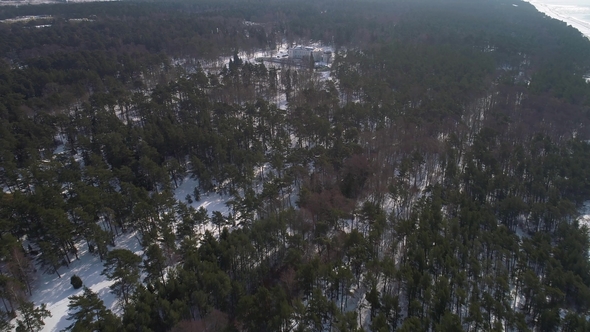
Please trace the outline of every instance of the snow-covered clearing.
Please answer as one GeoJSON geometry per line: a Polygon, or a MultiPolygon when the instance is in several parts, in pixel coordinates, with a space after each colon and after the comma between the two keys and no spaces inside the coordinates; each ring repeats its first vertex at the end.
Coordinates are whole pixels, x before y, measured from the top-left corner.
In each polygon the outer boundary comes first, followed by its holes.
{"type": "Polygon", "coordinates": [[[228,195],[223,195],[216,193],[203,193],[201,196],[201,200],[197,201],[194,200],[194,188],[198,185],[198,181],[187,176],[174,192],[175,199],[182,202],[187,203],[186,198],[187,194],[191,196],[194,201],[190,204],[186,204],[198,210],[201,206],[207,210],[210,217],[214,211],[218,211],[225,215],[229,214],[229,208],[226,204],[232,197],[228,195]]]}
{"type": "MultiPolygon", "coordinates": [[[[87,287],[99,295],[106,307],[111,309],[116,313],[120,312],[120,308],[117,305],[116,297],[110,291],[109,286],[114,282],[107,280],[106,276],[100,275],[103,269],[103,265],[98,256],[89,253],[86,243],[79,242],[77,247],[79,251],[78,254],[80,259],[72,261],[69,268],[65,267],[61,267],[59,271],[61,278],[54,274],[39,274],[39,279],[35,281],[33,288],[33,294],[31,299],[37,306],[44,302],[52,315],[44,320],[45,325],[42,331],[47,332],[60,331],[70,325],[72,322],[68,320],[68,305],[69,301],[68,297],[82,294],[82,289],[75,290],[70,283],[70,277],[75,274],[79,276],[87,287]]],[[[137,232],[131,232],[117,237],[115,241],[117,248],[126,248],[139,255],[143,254],[137,232]]]]}

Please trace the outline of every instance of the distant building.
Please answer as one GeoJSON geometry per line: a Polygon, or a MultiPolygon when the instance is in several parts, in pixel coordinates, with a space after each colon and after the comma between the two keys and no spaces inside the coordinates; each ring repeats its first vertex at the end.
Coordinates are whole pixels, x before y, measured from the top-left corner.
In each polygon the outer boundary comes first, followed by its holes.
{"type": "Polygon", "coordinates": [[[313,57],[313,60],[317,62],[322,62],[327,63],[331,60],[332,52],[330,51],[319,48],[315,48],[310,46],[304,46],[298,45],[288,50],[288,55],[290,59],[301,59],[313,57]]]}
{"type": "Polygon", "coordinates": [[[300,45],[292,48],[288,50],[288,54],[289,58],[294,59],[299,59],[308,58],[312,55],[312,51],[315,49],[312,47],[304,47],[300,45]]]}

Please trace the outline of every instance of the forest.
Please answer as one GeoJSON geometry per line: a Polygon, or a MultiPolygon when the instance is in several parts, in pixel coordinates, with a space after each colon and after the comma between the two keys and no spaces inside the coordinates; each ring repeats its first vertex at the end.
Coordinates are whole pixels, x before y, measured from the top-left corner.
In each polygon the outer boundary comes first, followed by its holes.
{"type": "Polygon", "coordinates": [[[590,239],[580,211],[590,199],[590,84],[584,79],[590,72],[590,41],[575,29],[543,15],[528,3],[503,0],[307,0],[247,1],[178,0],[77,3],[25,6],[0,6],[0,252],[0,331],[41,331],[51,313],[46,304],[32,301],[41,275],[54,275],[80,291],[69,298],[67,331],[233,331],[436,331],[590,331],[590,239]],[[309,67],[253,61],[252,53],[311,43],[331,45],[335,53],[328,73],[309,67]],[[84,251],[97,258],[118,304],[112,309],[70,269],[84,251]],[[195,207],[213,193],[226,198],[227,213],[195,207]],[[141,241],[142,255],[117,244],[120,237],[131,234],[141,241]],[[182,200],[174,195],[188,181],[196,184],[182,200]]]}

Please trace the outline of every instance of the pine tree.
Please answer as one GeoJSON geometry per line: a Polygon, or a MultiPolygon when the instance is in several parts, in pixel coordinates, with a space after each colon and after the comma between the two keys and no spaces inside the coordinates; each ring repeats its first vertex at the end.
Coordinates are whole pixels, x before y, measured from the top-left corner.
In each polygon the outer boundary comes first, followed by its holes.
{"type": "Polygon", "coordinates": [[[212,215],[211,220],[212,223],[217,226],[218,232],[221,233],[221,228],[226,225],[227,222],[225,218],[220,211],[213,211],[212,215]]]}
{"type": "Polygon", "coordinates": [[[0,332],[7,332],[12,331],[13,326],[12,325],[10,322],[11,319],[10,318],[7,312],[0,310],[0,332]]]}
{"type": "Polygon", "coordinates": [[[20,298],[24,297],[24,293],[22,289],[22,284],[16,279],[6,275],[0,273],[0,297],[2,300],[4,307],[7,312],[15,312],[15,305],[19,300],[20,298]]]}
{"type": "Polygon", "coordinates": [[[45,272],[52,273],[56,273],[60,279],[61,275],[58,270],[60,265],[59,262],[60,257],[59,250],[56,246],[48,242],[43,241],[39,243],[40,251],[41,249],[41,254],[38,259],[41,265],[47,268],[45,272]]]}
{"type": "Polygon", "coordinates": [[[153,284],[157,282],[164,282],[164,270],[166,265],[166,261],[162,251],[158,244],[151,244],[146,251],[146,258],[143,262],[143,267],[147,275],[144,281],[153,284]]]}
{"type": "Polygon", "coordinates": [[[33,332],[40,331],[44,325],[43,318],[51,317],[51,313],[46,309],[46,306],[43,302],[40,307],[35,307],[34,303],[25,301],[21,303],[19,310],[20,310],[20,317],[17,321],[16,332],[33,332]]]}
{"type": "Polygon", "coordinates": [[[98,254],[101,261],[103,261],[108,251],[108,245],[112,244],[113,234],[109,231],[104,229],[97,224],[92,224],[88,226],[88,231],[90,234],[90,238],[95,246],[94,254],[98,254]]]}
{"type": "Polygon", "coordinates": [[[178,202],[177,211],[180,220],[176,228],[176,236],[181,239],[187,237],[192,238],[194,231],[195,222],[194,217],[195,212],[194,208],[193,208],[182,202],[178,202]]]}
{"type": "Polygon", "coordinates": [[[118,319],[111,311],[106,308],[103,302],[98,296],[98,295],[88,288],[84,287],[83,294],[69,297],[69,302],[68,307],[70,311],[68,319],[72,321],[74,322],[64,330],[68,331],[116,331],[119,324],[118,319]]]}
{"type": "Polygon", "coordinates": [[[128,304],[130,296],[139,284],[139,267],[141,263],[141,257],[126,249],[115,249],[107,253],[103,272],[101,274],[106,276],[110,280],[116,281],[110,287],[113,293],[119,297],[119,299],[123,301],[125,305],[128,304]]]}
{"type": "Polygon", "coordinates": [[[31,282],[34,274],[33,271],[33,265],[28,256],[26,256],[21,243],[16,238],[9,234],[3,234],[2,239],[3,244],[0,248],[0,257],[5,259],[7,269],[11,276],[23,284],[30,295],[31,293],[31,282]]]}

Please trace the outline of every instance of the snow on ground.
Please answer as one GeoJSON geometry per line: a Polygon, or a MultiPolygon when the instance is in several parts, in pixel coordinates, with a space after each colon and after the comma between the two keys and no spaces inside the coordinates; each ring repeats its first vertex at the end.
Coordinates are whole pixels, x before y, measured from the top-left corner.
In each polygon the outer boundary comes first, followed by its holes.
{"type": "MultiPolygon", "coordinates": [[[[106,307],[117,313],[121,312],[114,295],[110,293],[109,285],[113,284],[102,275],[103,265],[98,256],[88,252],[87,244],[82,241],[77,244],[79,260],[73,260],[69,268],[64,266],[59,269],[60,277],[55,274],[41,274],[42,269],[38,268],[39,273],[38,278],[33,285],[33,293],[31,300],[37,305],[45,303],[52,316],[45,319],[45,325],[42,332],[58,332],[73,323],[67,319],[68,313],[69,296],[82,294],[82,289],[74,290],[70,283],[70,277],[75,274],[80,276],[85,286],[96,292],[104,302],[106,307]]],[[[189,204],[197,209],[203,207],[208,210],[210,216],[213,211],[219,211],[226,216],[230,211],[226,203],[231,197],[227,195],[222,195],[215,193],[203,193],[200,201],[189,204]]],[[[128,249],[141,256],[143,252],[140,242],[139,234],[135,231],[118,236],[115,240],[116,248],[128,249]]],[[[175,198],[184,202],[187,194],[192,194],[197,181],[188,178],[175,190],[175,198]]]]}
{"type": "Polygon", "coordinates": [[[65,149],[66,136],[61,133],[59,133],[54,136],[54,141],[57,142],[58,142],[58,146],[54,149],[53,154],[54,156],[57,155],[64,153],[65,149]]]}
{"type": "Polygon", "coordinates": [[[319,71],[318,74],[320,78],[321,82],[322,81],[332,80],[331,75],[331,71],[319,71]]]}
{"type": "Polygon", "coordinates": [[[590,38],[590,2],[583,0],[525,0],[537,8],[536,9],[550,17],[564,22],[580,31],[581,33],[590,38]]]}
{"type": "Polygon", "coordinates": [[[580,216],[578,219],[580,226],[584,225],[590,228],[590,201],[589,201],[585,203],[584,203],[583,207],[579,210],[580,214],[580,216]]]}
{"type": "Polygon", "coordinates": [[[207,210],[210,217],[214,211],[218,211],[225,215],[229,214],[229,208],[226,204],[232,197],[228,195],[223,195],[216,193],[202,193],[200,201],[195,201],[193,196],[194,188],[198,185],[198,181],[187,176],[174,192],[175,199],[182,202],[187,203],[186,196],[190,195],[193,200],[193,203],[187,205],[191,206],[198,210],[201,206],[207,210]]]}
{"type": "Polygon", "coordinates": [[[63,153],[65,149],[65,144],[61,144],[53,151],[53,155],[58,155],[63,153]]]}
{"type": "MultiPolygon", "coordinates": [[[[68,307],[69,301],[68,297],[81,294],[83,289],[74,290],[70,283],[70,277],[74,274],[79,275],[85,286],[96,292],[104,302],[105,306],[111,309],[116,313],[120,312],[115,296],[110,291],[109,287],[113,282],[108,280],[105,276],[101,275],[103,268],[103,264],[99,259],[98,255],[94,255],[88,252],[88,248],[85,242],[77,244],[78,250],[79,260],[73,260],[69,268],[63,267],[59,268],[60,278],[55,274],[41,274],[35,282],[33,286],[33,294],[31,299],[37,306],[44,302],[52,315],[44,320],[45,325],[42,332],[53,332],[60,331],[70,325],[72,322],[68,320],[68,307]]],[[[117,248],[126,248],[139,255],[143,255],[137,232],[132,232],[120,235],[115,241],[117,248]]]]}
{"type": "Polygon", "coordinates": [[[278,99],[276,102],[277,108],[281,110],[286,110],[288,107],[288,102],[286,98],[286,94],[284,93],[282,93],[278,95],[278,99]]]}
{"type": "MultiPolygon", "coordinates": [[[[584,203],[583,207],[579,210],[580,216],[578,217],[578,221],[580,226],[586,226],[590,231],[590,201],[588,201],[584,203]]],[[[589,254],[590,256],[590,252],[589,250],[589,254]]]]}

